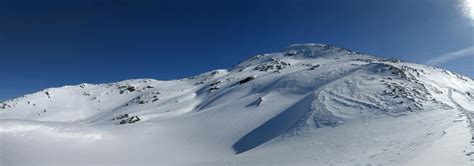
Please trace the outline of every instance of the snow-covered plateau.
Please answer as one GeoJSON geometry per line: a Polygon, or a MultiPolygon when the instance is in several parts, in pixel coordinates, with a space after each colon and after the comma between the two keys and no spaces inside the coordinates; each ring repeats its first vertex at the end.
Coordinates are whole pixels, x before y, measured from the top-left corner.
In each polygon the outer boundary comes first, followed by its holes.
{"type": "Polygon", "coordinates": [[[257,55],[231,68],[211,71],[189,78],[166,81],[147,79],[128,80],[116,83],[100,84],[85,84],[52,88],[0,103],[0,166],[13,166],[130,165],[139,166],[172,165],[312,165],[474,165],[474,152],[472,135],[474,125],[471,121],[474,116],[474,83],[472,79],[443,69],[391,59],[385,59],[323,44],[296,44],[276,53],[257,55]]]}

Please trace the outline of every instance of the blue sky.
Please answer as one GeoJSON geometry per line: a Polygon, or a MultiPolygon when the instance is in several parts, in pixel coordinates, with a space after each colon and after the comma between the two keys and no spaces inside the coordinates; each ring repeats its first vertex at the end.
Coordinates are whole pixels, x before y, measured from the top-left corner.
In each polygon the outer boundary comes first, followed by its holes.
{"type": "Polygon", "coordinates": [[[247,58],[258,54],[278,51],[291,44],[312,42],[329,44],[384,57],[392,57],[411,62],[433,64],[474,78],[474,47],[474,9],[472,0],[310,0],[204,0],[200,1],[188,0],[133,0],[83,0],[79,1],[59,0],[28,1],[24,0],[0,0],[0,101],[50,87],[62,86],[68,84],[113,82],[133,78],[175,79],[195,75],[209,70],[229,67],[247,58]]]}

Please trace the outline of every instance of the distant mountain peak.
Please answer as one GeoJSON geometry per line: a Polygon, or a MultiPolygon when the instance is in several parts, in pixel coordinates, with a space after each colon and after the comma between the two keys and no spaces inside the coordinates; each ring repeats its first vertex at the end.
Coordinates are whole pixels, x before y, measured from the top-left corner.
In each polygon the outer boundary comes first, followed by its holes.
{"type": "Polygon", "coordinates": [[[357,59],[363,59],[367,60],[382,59],[377,57],[354,51],[344,48],[333,46],[328,44],[312,43],[306,43],[302,44],[293,44],[284,49],[279,52],[264,54],[260,54],[252,57],[242,62],[230,69],[231,70],[245,70],[247,67],[257,65],[264,65],[268,64],[278,68],[278,66],[286,66],[291,64],[285,61],[298,60],[309,60],[317,58],[338,58],[345,57],[357,59]]]}
{"type": "Polygon", "coordinates": [[[336,47],[331,45],[326,44],[312,43],[307,43],[303,44],[293,44],[288,47],[284,50],[286,56],[294,56],[292,55],[307,57],[313,57],[332,56],[350,55],[355,54],[362,54],[348,49],[336,47]]]}

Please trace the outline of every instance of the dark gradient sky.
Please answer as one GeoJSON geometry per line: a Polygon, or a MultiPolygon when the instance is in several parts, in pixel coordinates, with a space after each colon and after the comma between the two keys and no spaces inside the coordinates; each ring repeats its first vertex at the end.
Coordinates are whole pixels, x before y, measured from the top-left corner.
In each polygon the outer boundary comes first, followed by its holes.
{"type": "MultiPolygon", "coordinates": [[[[312,42],[329,44],[384,57],[393,57],[412,62],[424,63],[430,59],[443,54],[474,46],[474,30],[472,20],[463,16],[459,6],[460,0],[315,0],[311,1],[295,0],[203,0],[199,1],[191,0],[132,0],[41,0],[28,1],[22,0],[0,0],[0,101],[46,88],[70,84],[111,82],[134,78],[173,79],[187,77],[213,69],[229,67],[253,55],[278,51],[291,44],[312,42]]],[[[474,78],[473,56],[467,56],[438,65],[474,78]]]]}

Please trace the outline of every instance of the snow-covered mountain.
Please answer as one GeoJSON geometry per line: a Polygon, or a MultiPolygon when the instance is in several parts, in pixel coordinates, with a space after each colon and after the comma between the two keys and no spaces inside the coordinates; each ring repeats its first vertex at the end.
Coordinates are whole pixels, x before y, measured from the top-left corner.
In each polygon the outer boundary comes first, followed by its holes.
{"type": "Polygon", "coordinates": [[[116,83],[94,85],[90,84],[52,88],[0,103],[0,165],[249,165],[378,165],[472,165],[474,150],[471,145],[471,115],[474,111],[474,80],[446,70],[423,65],[403,62],[393,59],[384,59],[323,44],[295,44],[280,52],[255,56],[231,68],[212,71],[190,78],[167,81],[148,79],[128,80],[116,83]]]}

